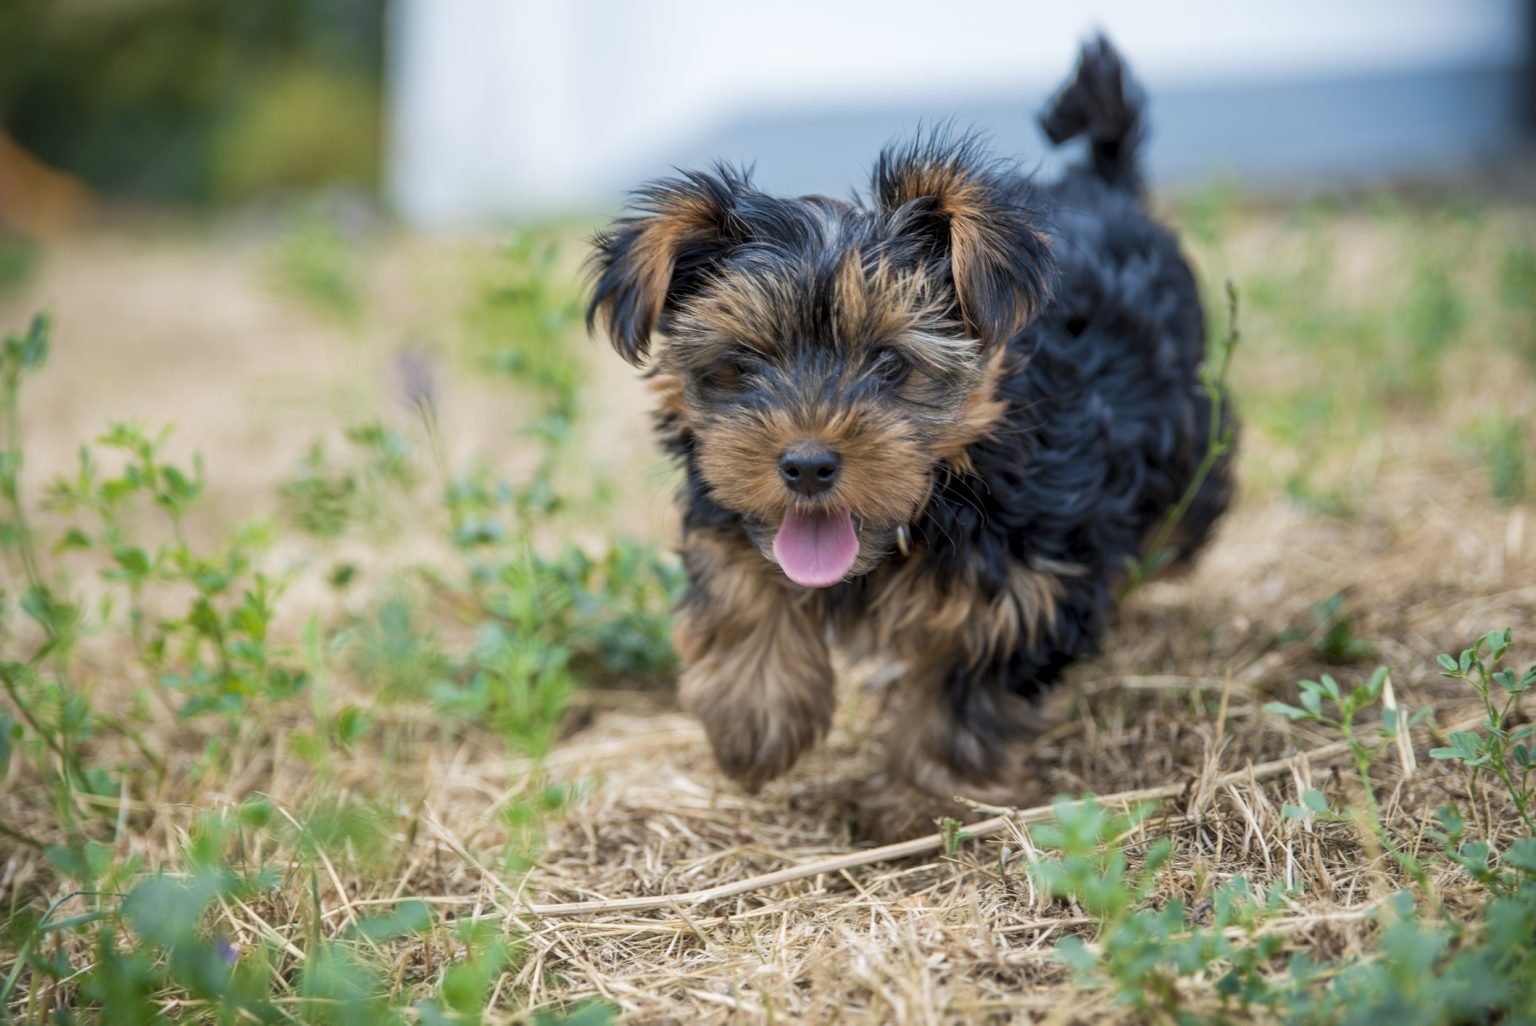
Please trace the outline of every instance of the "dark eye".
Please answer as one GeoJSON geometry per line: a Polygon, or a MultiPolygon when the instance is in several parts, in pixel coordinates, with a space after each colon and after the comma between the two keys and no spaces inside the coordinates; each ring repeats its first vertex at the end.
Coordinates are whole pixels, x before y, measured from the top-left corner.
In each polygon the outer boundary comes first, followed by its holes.
{"type": "Polygon", "coordinates": [[[737,356],[731,356],[722,359],[710,367],[703,376],[705,384],[712,388],[724,391],[736,391],[742,387],[742,380],[746,372],[744,360],[737,356]]]}
{"type": "Polygon", "coordinates": [[[872,371],[882,383],[891,386],[896,386],[906,379],[911,369],[910,361],[901,353],[891,348],[882,348],[876,351],[871,365],[872,371]]]}

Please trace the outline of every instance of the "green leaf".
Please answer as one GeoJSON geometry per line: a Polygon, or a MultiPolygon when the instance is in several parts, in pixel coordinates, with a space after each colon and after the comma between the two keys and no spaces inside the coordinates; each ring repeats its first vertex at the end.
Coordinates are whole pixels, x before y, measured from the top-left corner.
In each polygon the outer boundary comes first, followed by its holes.
{"type": "Polygon", "coordinates": [[[1300,696],[1301,704],[1313,717],[1321,716],[1321,704],[1322,694],[1315,688],[1306,688],[1304,683],[1304,689],[1300,696]]]}
{"type": "Polygon", "coordinates": [[[1089,971],[1097,964],[1098,958],[1086,945],[1082,938],[1075,936],[1068,936],[1061,939],[1056,945],[1055,952],[1057,958],[1069,967],[1080,973],[1089,971]]]}
{"type": "Polygon", "coordinates": [[[49,845],[44,852],[46,860],[66,876],[89,888],[106,873],[112,863],[113,849],[99,842],[89,841],[80,846],[49,845]]]}
{"type": "Polygon", "coordinates": [[[59,601],[52,591],[42,585],[35,585],[22,593],[19,604],[23,611],[51,635],[61,634],[67,629],[71,607],[59,601]]]}
{"type": "Polygon", "coordinates": [[[48,355],[51,318],[46,314],[39,313],[35,315],[23,340],[19,350],[20,366],[25,369],[31,370],[39,368],[46,362],[48,355]]]}
{"type": "Polygon", "coordinates": [[[249,829],[259,829],[266,826],[272,819],[275,813],[275,809],[271,801],[265,797],[257,796],[246,800],[239,805],[236,810],[236,817],[243,826],[249,829]]]}
{"type": "Polygon", "coordinates": [[[461,1014],[478,1014],[481,1010],[485,984],[478,966],[473,963],[460,963],[449,967],[443,975],[440,991],[441,997],[448,1007],[461,1014]]]}
{"type": "Polygon", "coordinates": [[[1437,662],[1443,669],[1449,673],[1454,673],[1458,671],[1458,665],[1456,659],[1448,654],[1442,653],[1437,656],[1437,662]]]}
{"type": "Polygon", "coordinates": [[[1489,651],[1489,663],[1497,663],[1507,651],[1512,639],[1512,630],[1507,628],[1501,631],[1491,631],[1480,640],[1480,645],[1485,645],[1489,651]]]}
{"type": "Polygon", "coordinates": [[[570,1012],[562,1013],[542,1011],[536,1014],[533,1020],[533,1026],[609,1026],[616,1021],[617,1013],[613,1006],[601,1001],[590,1001],[582,1004],[570,1012]]]}
{"type": "Polygon", "coordinates": [[[1536,838],[1528,837],[1514,840],[1504,854],[1504,862],[1510,866],[1535,879],[1536,879],[1536,838]]]}
{"type": "Polygon", "coordinates": [[[54,551],[59,552],[88,549],[92,543],[90,536],[78,528],[72,528],[65,533],[54,546],[54,551]]]}
{"type": "Polygon", "coordinates": [[[1518,694],[1526,691],[1536,684],[1536,667],[1533,668],[1517,679],[1513,670],[1505,671],[1510,679],[1509,683],[1504,684],[1505,690],[1512,694],[1518,694]]]}
{"type": "Polygon", "coordinates": [[[187,623],[202,635],[211,638],[217,637],[221,632],[220,620],[217,612],[205,596],[200,596],[195,600],[187,618],[187,623]]]}
{"type": "Polygon", "coordinates": [[[1272,701],[1263,705],[1263,711],[1267,713],[1284,716],[1293,721],[1307,719],[1309,714],[1304,710],[1288,704],[1276,701],[1272,701]]]}
{"type": "Polygon", "coordinates": [[[350,747],[365,737],[373,725],[372,719],[355,705],[348,704],[340,709],[336,714],[334,727],[338,741],[345,747],[350,747]]]}
{"type": "Polygon", "coordinates": [[[954,854],[967,836],[960,821],[950,817],[945,817],[940,824],[945,853],[954,854]]]}
{"type": "Polygon", "coordinates": [[[1450,736],[1454,749],[1464,758],[1473,758],[1483,753],[1485,746],[1484,739],[1478,734],[1466,731],[1454,731],[1450,736]]]}
{"type": "Polygon", "coordinates": [[[151,571],[152,564],[148,555],[142,548],[129,546],[118,546],[113,549],[113,560],[121,567],[125,575],[131,579],[141,579],[147,577],[151,571]]]}
{"type": "Polygon", "coordinates": [[[323,738],[314,731],[302,728],[291,731],[287,737],[286,744],[293,754],[303,761],[312,765],[319,764],[327,755],[327,746],[323,738]]]}
{"type": "Polygon", "coordinates": [[[209,888],[163,876],[154,876],[140,883],[123,902],[124,913],[135,930],[149,943],[171,946],[194,938],[201,913],[212,897],[209,888]]]}
{"type": "Polygon", "coordinates": [[[1165,865],[1173,853],[1173,841],[1169,838],[1160,838],[1148,847],[1143,863],[1142,872],[1143,876],[1149,878],[1165,865]]]}
{"type": "Polygon", "coordinates": [[[1329,810],[1329,804],[1326,797],[1321,791],[1314,789],[1306,789],[1301,793],[1302,802],[1313,812],[1319,814],[1326,814],[1329,810]]]}
{"type": "Polygon", "coordinates": [[[377,941],[386,941],[412,934],[420,934],[431,928],[432,921],[430,911],[424,902],[412,899],[401,902],[391,913],[363,918],[349,931],[349,935],[377,941]]]}
{"type": "Polygon", "coordinates": [[[423,1000],[414,1006],[422,1026],[457,1026],[458,1020],[457,1016],[451,1017],[446,1013],[438,1002],[431,1000],[423,1000]]]}

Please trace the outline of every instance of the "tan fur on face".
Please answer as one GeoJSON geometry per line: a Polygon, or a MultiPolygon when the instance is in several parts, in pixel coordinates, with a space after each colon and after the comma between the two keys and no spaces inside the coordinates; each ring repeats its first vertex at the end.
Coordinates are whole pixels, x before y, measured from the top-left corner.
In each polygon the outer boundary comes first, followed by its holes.
{"type": "Polygon", "coordinates": [[[662,422],[671,427],[686,427],[688,422],[688,407],[682,378],[675,374],[657,372],[648,377],[647,388],[653,398],[653,414],[662,422]]]}
{"type": "MultiPolygon", "coordinates": [[[[947,314],[945,294],[920,270],[899,271],[881,259],[868,263],[855,251],[845,254],[832,281],[833,315],[823,342],[841,348],[852,360],[874,347],[896,345],[930,370],[966,377],[981,365],[981,345],[947,314]]],[[[726,351],[746,349],[768,356],[803,340],[803,304],[812,284],[804,280],[727,271],[717,276],[706,296],[694,301],[673,328],[665,358],[676,371],[706,367],[726,351]]]]}
{"type": "Polygon", "coordinates": [[[788,769],[829,727],[835,701],[834,678],[824,634],[808,605],[741,535],[696,530],[685,539],[684,553],[693,585],[674,623],[674,642],[686,666],[679,684],[681,704],[703,723],[721,769],[751,792],[788,769]]]}
{"type": "Polygon", "coordinates": [[[864,263],[852,252],[839,265],[832,286],[835,311],[826,344],[844,353],[846,379],[804,381],[804,396],[784,395],[779,406],[764,410],[715,401],[710,411],[701,411],[702,397],[688,388],[691,373],[705,373],[745,349],[771,359],[803,336],[800,286],[796,282],[749,275],[724,276],[687,309],[661,358],[664,369],[683,383],[681,395],[669,385],[663,399],[686,408],[679,416],[694,431],[700,471],[721,505],[773,525],[793,501],[778,475],[778,456],[791,445],[818,440],[843,456],[843,472],[836,490],[819,504],[846,508],[866,520],[890,527],[915,520],[930,494],[935,466],[941,459],[966,470],[965,447],[984,436],[1006,408],[995,396],[1006,358],[1001,350],[983,355],[981,345],[945,313],[942,298],[921,272],[899,273],[884,262],[864,263]],[[891,347],[910,359],[914,369],[890,401],[865,400],[855,407],[839,406],[822,398],[823,388],[839,389],[863,371],[869,352],[891,347]]]}
{"type": "Polygon", "coordinates": [[[820,500],[820,505],[848,509],[857,516],[878,522],[905,523],[911,519],[926,501],[931,485],[930,462],[909,425],[879,407],[865,410],[742,411],[697,427],[698,466],[716,499],[725,506],[772,524],[781,518],[792,499],[778,476],[779,455],[792,444],[812,440],[821,442],[843,455],[843,470],[833,490],[820,500]]]}
{"type": "Polygon", "coordinates": [[[1015,357],[1004,348],[1000,347],[991,352],[981,379],[965,399],[960,416],[951,430],[935,447],[934,454],[961,473],[969,473],[973,469],[968,447],[987,437],[1003,419],[1009,404],[998,396],[998,388],[1006,373],[1005,369],[1015,357]]]}

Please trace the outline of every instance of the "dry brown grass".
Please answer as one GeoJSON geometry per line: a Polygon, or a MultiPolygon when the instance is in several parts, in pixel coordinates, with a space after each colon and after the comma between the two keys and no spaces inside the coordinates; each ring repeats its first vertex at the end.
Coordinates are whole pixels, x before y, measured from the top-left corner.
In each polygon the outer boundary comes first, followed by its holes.
{"type": "MultiPolygon", "coordinates": [[[[1280,509],[1263,516],[1250,509],[1229,523],[1209,561],[1187,582],[1151,586],[1129,609],[1106,656],[1072,677],[1073,715],[1035,753],[1040,786],[1019,805],[1036,804],[1057,793],[1143,798],[1143,788],[1174,790],[1140,836],[1174,836],[1179,853],[1160,881],[1160,897],[1181,896],[1193,907],[1212,885],[1237,874],[1260,886],[1280,881],[1299,892],[1289,913],[1273,925],[1316,959],[1346,954],[1376,927],[1368,912],[1405,881],[1368,838],[1345,824],[1308,825],[1281,817],[1281,806],[1317,786],[1342,808],[1360,804],[1347,757],[1333,736],[1287,728],[1259,711],[1266,697],[1291,695],[1293,680],[1319,672],[1305,654],[1272,643],[1308,598],[1327,594],[1345,577],[1372,582],[1353,598],[1365,637],[1380,638],[1403,706],[1436,705],[1441,724],[1478,712],[1435,682],[1432,659],[1492,623],[1531,627],[1536,593],[1509,564],[1528,566],[1530,551],[1505,556],[1505,571],[1476,579],[1436,580],[1434,560],[1467,527],[1466,516],[1406,532],[1405,542],[1362,558],[1358,533],[1323,529],[1280,509]],[[1312,553],[1300,577],[1284,552],[1312,553]]],[[[683,900],[662,911],[546,918],[538,936],[568,946],[587,983],[645,1021],[757,1021],[944,1022],[1008,1021],[1022,1011],[1046,1022],[1103,1022],[1115,1017],[1104,999],[1070,990],[1050,951],[1064,930],[1083,929],[1088,919],[1033,895],[1019,855],[1029,850],[1026,829],[962,846],[961,851],[831,873],[697,906],[683,900]]],[[[701,739],[677,718],[603,717],[590,743],[617,754],[554,834],[535,880],[552,896],[581,899],[677,894],[842,853],[851,845],[846,819],[860,778],[874,696],[855,691],[826,749],[792,777],[752,799],[720,790],[701,739]]],[[[1416,737],[1417,773],[1390,772],[1389,822],[1405,836],[1417,836],[1421,819],[1447,800],[1466,800],[1465,781],[1426,759],[1430,733],[1416,737]]],[[[1507,518],[1492,518],[1483,528],[1501,544],[1511,534],[1507,518]]]]}
{"type": "MultiPolygon", "coordinates": [[[[318,792],[385,803],[398,826],[377,855],[324,866],[312,881],[296,870],[261,904],[224,906],[221,923],[240,947],[268,940],[297,962],[315,924],[329,934],[401,895],[421,895],[446,917],[491,919],[521,933],[525,957],[497,986],[504,1014],[596,994],[619,1006],[627,1022],[1103,1023],[1127,1017],[1104,993],[1075,989],[1051,952],[1063,934],[1090,930],[1086,915],[1036,893],[1028,875],[1030,816],[1004,817],[984,839],[878,860],[857,845],[851,816],[871,762],[886,683],[878,666],[846,667],[842,704],[830,740],[785,778],[748,797],[720,780],[700,731],[661,693],[618,691],[582,695],[569,734],[541,764],[508,755],[494,736],[439,723],[427,708],[374,706],[391,744],[358,748],[323,771],[292,756],[287,739],[305,717],[236,726],[227,778],[195,781],[184,774],[204,741],[191,725],[152,712],[144,737],[172,769],[157,792],[124,796],[112,844],[151,867],[168,863],[199,810],[223,807],[257,792],[294,811],[318,792]],[[512,873],[502,855],[514,838],[499,810],[551,780],[572,788],[529,874],[512,873]],[[694,893],[809,865],[817,871],[703,901],[694,893]],[[573,913],[539,909],[543,904],[654,898],[653,907],[573,913]]],[[[1493,402],[1527,419],[1536,403],[1530,374],[1492,338],[1472,336],[1446,370],[1442,402],[1388,408],[1370,431],[1342,436],[1312,455],[1321,478],[1362,488],[1347,518],[1303,510],[1278,488],[1300,459],[1286,440],[1252,421],[1244,441],[1245,495],[1196,571],[1179,580],[1149,584],[1131,598],[1102,658],[1074,669],[1059,695],[1068,715],[1033,751],[1036,784],[1016,805],[1040,806],[1056,794],[1163,795],[1159,808],[1126,842],[1136,852],[1152,837],[1174,837],[1177,855],[1159,876],[1156,898],[1182,897],[1196,910],[1212,885],[1235,875],[1292,889],[1287,909],[1266,927],[1318,960],[1360,952],[1377,925],[1370,914],[1404,879],[1358,825],[1288,820],[1280,808],[1314,786],[1340,808],[1358,808],[1360,792],[1334,735],[1263,714],[1265,700],[1294,698],[1295,680],[1328,671],[1349,680],[1389,664],[1397,702],[1451,725],[1478,709],[1437,677],[1433,658],[1494,627],[1513,627],[1519,653],[1536,643],[1536,534],[1525,507],[1493,504],[1484,471],[1459,448],[1461,425],[1493,402]],[[1310,645],[1277,639],[1307,619],[1307,606],[1338,591],[1375,661],[1329,668],[1310,645]]],[[[105,237],[62,244],[28,294],[0,301],[0,323],[13,327],[41,300],[59,312],[59,360],[28,401],[25,426],[39,454],[27,477],[33,485],[65,467],[74,445],[114,417],[176,415],[182,445],[204,450],[214,470],[214,519],[265,505],[311,436],[335,429],[337,407],[386,408],[383,360],[411,323],[428,323],[456,300],[442,262],[463,258],[464,246],[392,245],[375,262],[381,305],[356,334],[321,323],[263,288],[258,253],[169,237],[143,251],[132,239],[105,237]]],[[[597,471],[615,473],[625,497],[608,529],[664,538],[670,526],[664,471],[641,440],[643,392],[608,354],[594,352],[593,420],[583,442],[597,471]]],[[[1381,763],[1386,824],[1398,838],[1416,838],[1435,807],[1452,799],[1477,812],[1491,835],[1511,827],[1503,805],[1425,753],[1442,731],[1430,726],[1381,763]]],[[[451,379],[443,411],[451,449],[518,467],[513,430],[521,415],[503,392],[466,374],[451,379]]],[[[1289,346],[1274,315],[1247,315],[1237,395],[1281,396],[1318,376],[1359,370],[1289,346]]],[[[1404,230],[1356,215],[1332,228],[1339,303],[1370,303],[1369,289],[1400,271],[1404,230]]],[[[1243,283],[1305,247],[1284,217],[1256,212],[1221,246],[1201,249],[1206,272],[1243,283]]],[[[13,771],[0,794],[0,820],[21,833],[49,837],[52,820],[30,780],[13,771]]],[[[0,839],[0,896],[34,895],[50,877],[37,851],[0,839]]],[[[429,975],[460,950],[446,931],[398,949],[396,979],[429,975]]],[[[114,671],[115,653],[88,648],[104,708],[142,683],[114,671]]],[[[433,545],[408,533],[377,561],[394,567],[432,555],[433,545]]],[[[1465,882],[1444,870],[1434,880],[1450,908],[1464,907],[1465,882]]],[[[1530,229],[1529,211],[1498,211],[1500,238],[1530,229]]],[[[332,680],[337,695],[370,704],[368,680],[332,680]]],[[[1458,272],[1474,283],[1488,270],[1471,264],[1458,272]]],[[[298,564],[318,555],[278,550],[298,564]]]]}

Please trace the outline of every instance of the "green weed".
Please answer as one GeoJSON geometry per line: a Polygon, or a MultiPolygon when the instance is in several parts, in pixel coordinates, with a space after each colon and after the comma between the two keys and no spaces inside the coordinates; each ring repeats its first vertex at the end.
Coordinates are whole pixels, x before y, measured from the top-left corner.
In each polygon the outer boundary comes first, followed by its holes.
{"type": "Polygon", "coordinates": [[[279,239],[272,257],[273,278],[280,289],[319,313],[349,328],[355,328],[362,317],[365,303],[359,260],[354,245],[343,230],[336,216],[320,207],[309,207],[295,215],[279,239]]]}
{"type": "MultiPolygon", "coordinates": [[[[441,913],[405,895],[351,924],[327,919],[318,888],[338,873],[380,878],[399,865],[401,841],[419,828],[381,787],[338,793],[326,785],[363,746],[385,752],[413,742],[418,727],[392,706],[427,702],[449,733],[489,729],[518,751],[538,756],[558,737],[572,695],[593,675],[646,676],[671,668],[666,626],[678,570],[646,547],[624,542],[596,555],[544,540],[563,504],[552,471],[568,429],[546,422],[535,437],[546,451],[531,481],[517,485],[469,477],[436,492],[418,469],[429,460],[404,437],[374,423],[347,431],[348,451],[338,461],[315,449],[281,495],[294,522],[325,542],[377,526],[385,506],[436,519],[461,563],[391,582],[365,616],[330,625],[312,614],[298,640],[278,629],[288,578],[265,569],[271,526],[258,522],[235,528],[209,546],[189,526],[207,490],[208,468],[167,459],[168,431],[118,423],[81,451],[75,469],[45,489],[48,530],[40,532],[20,483],[25,454],[18,411],[23,382],[45,366],[50,324],[41,316],[0,350],[0,556],[19,567],[20,593],[1,596],[0,767],[34,812],[27,823],[0,824],[0,839],[33,851],[46,869],[0,911],[0,946],[13,955],[0,972],[0,1009],[16,1021],[59,1023],[472,1023],[484,1021],[493,993],[515,1001],[505,982],[520,966],[520,938],[493,923],[441,913]],[[150,861],[129,838],[150,803],[200,780],[222,787],[253,750],[297,756],[315,797],[289,811],[256,794],[239,795],[225,811],[198,814],[177,850],[150,861]],[[227,929],[229,908],[287,908],[294,932],[238,941],[227,929]],[[337,701],[336,677],[365,690],[358,701],[337,701]],[[94,653],[111,652],[115,679],[104,681],[90,644],[94,653]]],[[[534,771],[502,808],[505,871],[526,874],[539,849],[542,824],[566,797],[534,771]]],[[[596,1004],[538,1015],[549,1024],[610,1022],[611,1008],[596,1004]]]]}
{"type": "Polygon", "coordinates": [[[554,243],[520,233],[503,246],[495,272],[487,276],[467,308],[464,319],[464,332],[469,353],[480,365],[528,384],[546,403],[549,414],[570,423],[575,419],[577,393],[583,378],[583,365],[571,348],[570,335],[581,319],[581,297],[556,272],[558,250],[554,243]]]}
{"type": "Polygon", "coordinates": [[[1536,664],[1523,672],[1501,665],[1513,642],[1510,629],[1486,634],[1470,648],[1462,651],[1457,658],[1443,653],[1438,660],[1444,677],[1465,682],[1477,691],[1487,715],[1482,731],[1452,732],[1449,746],[1430,750],[1434,759],[1453,760],[1492,775],[1503,784],[1528,831],[1536,837],[1536,824],[1532,817],[1536,807],[1531,778],[1536,771],[1536,724],[1516,725],[1515,716],[1521,695],[1536,685],[1536,664]]]}
{"type": "MultiPolygon", "coordinates": [[[[1532,728],[1517,717],[1519,696],[1536,684],[1536,665],[1523,674],[1501,665],[1513,641],[1508,630],[1487,634],[1458,657],[1438,657],[1444,676],[1471,684],[1485,703],[1484,729],[1451,734],[1451,745],[1430,752],[1436,760],[1457,763],[1503,786],[1496,800],[1512,802],[1525,833],[1502,845],[1474,836],[1463,813],[1452,805],[1440,809],[1438,829],[1425,832],[1435,855],[1483,887],[1487,901],[1469,922],[1450,917],[1440,905],[1424,854],[1410,855],[1391,839],[1376,801],[1371,769],[1380,744],[1423,721],[1425,712],[1405,719],[1396,708],[1382,708],[1379,725],[1361,727],[1359,715],[1380,705],[1388,671],[1380,669],[1365,683],[1346,688],[1329,677],[1301,683],[1299,706],[1270,702],[1267,711],[1329,727],[1343,735],[1366,799],[1365,824],[1411,871],[1412,886],[1388,895],[1373,914],[1380,926],[1369,949],[1331,963],[1294,953],[1288,959],[1281,917],[1289,898],[1279,886],[1260,896],[1243,877],[1234,877],[1211,893],[1207,920],[1196,919],[1178,898],[1147,908],[1173,850],[1166,840],[1128,848],[1126,837],[1144,832],[1148,807],[1113,814],[1091,799],[1057,802],[1055,825],[1032,829],[1032,838],[1047,854],[1029,869],[1037,885],[1052,897],[1072,902],[1094,921],[1093,939],[1071,936],[1058,943],[1057,954],[1085,986],[1108,988],[1149,1021],[1182,1024],[1272,1022],[1340,1026],[1390,1021],[1435,1026],[1454,1023],[1531,1021],[1536,1015],[1536,837],[1532,829],[1532,728]]],[[[1320,792],[1311,789],[1284,811],[1289,818],[1340,818],[1320,792]]]]}
{"type": "Polygon", "coordinates": [[[303,456],[297,474],[280,489],[289,515],[300,529],[319,538],[335,538],[357,525],[386,529],[392,525],[390,499],[417,486],[421,474],[408,442],[396,432],[374,421],[349,428],[344,435],[350,447],[339,460],[330,456],[324,444],[316,441],[303,456]]]}
{"type": "Polygon", "coordinates": [[[1096,934],[1092,944],[1075,935],[1058,942],[1056,956],[1077,973],[1080,984],[1110,987],[1121,1000],[1152,1020],[1182,1023],[1246,1021],[1254,1009],[1272,1004],[1271,987],[1263,971],[1281,948],[1282,937],[1257,933],[1264,918],[1278,910],[1284,893],[1277,889],[1267,896],[1254,895],[1245,879],[1238,876],[1211,893],[1211,923],[1195,927],[1183,902],[1175,898],[1154,911],[1143,908],[1173,850],[1166,839],[1146,847],[1134,869],[1123,841],[1152,811],[1147,805],[1116,815],[1092,799],[1074,801],[1059,799],[1055,804],[1055,823],[1033,829],[1032,838],[1048,855],[1031,866],[1031,876],[1048,895],[1075,903],[1095,921],[1096,934]],[[1219,1004],[1214,1010],[1192,1010],[1192,995],[1203,986],[1196,978],[1212,980],[1219,1004]]]}
{"type": "Polygon", "coordinates": [[[1471,445],[1486,469],[1493,498],[1502,505],[1513,505],[1524,501],[1529,491],[1527,451],[1529,447],[1526,429],[1522,422],[1501,412],[1496,412],[1479,420],[1469,433],[1471,445]]]}
{"type": "Polygon", "coordinates": [[[1371,658],[1375,653],[1375,645],[1356,634],[1353,619],[1343,611],[1344,595],[1340,592],[1308,607],[1309,626],[1302,628],[1294,628],[1281,632],[1277,639],[1281,643],[1308,643],[1325,662],[1337,665],[1352,663],[1371,658]]]}
{"type": "Polygon", "coordinates": [[[1165,517],[1144,547],[1144,556],[1132,563],[1116,597],[1121,602],[1141,584],[1178,558],[1180,553],[1172,543],[1175,533],[1210,474],[1233,450],[1236,444],[1236,423],[1227,384],[1232,358],[1240,338],[1238,323],[1238,290],[1229,280],[1226,285],[1227,309],[1227,330],[1213,362],[1210,358],[1200,367],[1200,383],[1209,404],[1209,423],[1205,447],[1202,458],[1181,497],[1165,517]]]}
{"type": "MultiPolygon", "coordinates": [[[[1284,716],[1293,721],[1311,721],[1340,732],[1347,744],[1355,765],[1366,807],[1367,823],[1386,847],[1393,847],[1393,841],[1387,836],[1377,802],[1371,768],[1380,746],[1369,744],[1373,733],[1382,743],[1392,740],[1398,731],[1408,729],[1414,722],[1402,722],[1401,712],[1394,707],[1383,708],[1381,721],[1374,729],[1357,723],[1356,716],[1379,706],[1390,674],[1386,667],[1379,667],[1366,682],[1345,688],[1329,675],[1322,675],[1319,681],[1304,680],[1300,682],[1299,707],[1278,701],[1267,703],[1263,711],[1284,716]]],[[[1429,711],[1423,710],[1415,716],[1421,720],[1429,711]]]]}
{"type": "Polygon", "coordinates": [[[1501,257],[1498,275],[1498,295],[1507,318],[1504,333],[1506,343],[1525,360],[1528,366],[1536,366],[1536,244],[1523,240],[1508,248],[1501,257]]]}
{"type": "Polygon", "coordinates": [[[39,243],[0,227],[0,295],[20,289],[34,277],[42,260],[42,251],[39,243]]]}
{"type": "Polygon", "coordinates": [[[1389,361],[1383,369],[1388,395],[1400,395],[1412,402],[1425,402],[1437,394],[1442,361],[1466,329],[1470,316],[1468,304],[1446,264],[1435,256],[1424,255],[1410,277],[1406,302],[1398,308],[1403,350],[1397,358],[1389,361]]]}

